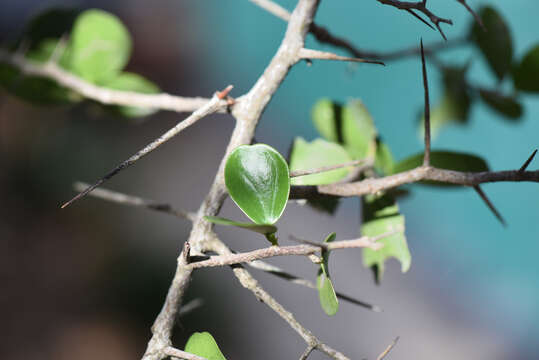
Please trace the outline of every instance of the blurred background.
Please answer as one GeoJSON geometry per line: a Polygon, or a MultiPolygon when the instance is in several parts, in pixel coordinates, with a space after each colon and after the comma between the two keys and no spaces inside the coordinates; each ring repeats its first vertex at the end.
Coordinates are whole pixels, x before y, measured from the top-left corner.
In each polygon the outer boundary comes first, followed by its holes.
{"type": "MultiPolygon", "coordinates": [[[[68,107],[31,105],[0,90],[0,319],[0,358],[5,359],[79,359],[124,360],[140,358],[150,337],[149,328],[160,309],[175,268],[175,260],[190,229],[190,223],[169,216],[88,198],[62,211],[58,206],[73,196],[72,183],[78,180],[92,182],[186,116],[164,111],[141,120],[120,119],[91,102],[68,107]]],[[[329,319],[320,309],[317,293],[254,270],[262,285],[322,340],[355,359],[374,359],[398,334],[401,338],[389,359],[536,359],[539,348],[539,233],[537,183],[498,183],[482,187],[509,223],[504,228],[471,189],[445,190],[415,186],[399,206],[407,221],[407,235],[413,263],[409,272],[401,275],[399,263],[390,260],[381,286],[375,285],[370,270],[362,267],[360,251],[335,252],[330,262],[336,289],[384,308],[381,314],[343,302],[337,315],[329,319]]],[[[236,97],[249,89],[271,59],[284,33],[286,24],[247,1],[80,1],[21,1],[3,3],[0,15],[0,43],[7,44],[19,36],[26,21],[40,11],[56,5],[104,9],[121,17],[134,38],[134,52],[127,68],[150,79],[167,92],[185,96],[208,96],[232,83],[236,97]]],[[[386,63],[386,67],[327,62],[301,63],[294,67],[263,115],[255,138],[286,154],[295,135],[311,139],[317,136],[310,120],[310,107],[320,97],[343,101],[361,97],[375,119],[377,127],[398,161],[423,149],[418,130],[418,116],[423,104],[420,59],[410,57],[386,63]]],[[[204,306],[182,317],[173,342],[180,349],[193,331],[210,331],[228,359],[297,359],[306,347],[301,338],[278,317],[240,286],[228,267],[196,271],[185,300],[201,298],[204,306]]],[[[108,188],[164,202],[186,210],[196,210],[209,187],[233,126],[232,117],[218,114],[202,121],[106,184],[108,188]]],[[[537,96],[523,95],[524,115],[517,121],[508,121],[479,102],[473,105],[467,125],[448,125],[435,140],[433,148],[469,152],[486,158],[492,170],[517,169],[537,146],[539,103],[537,96]]],[[[365,49],[383,52],[417,46],[421,36],[426,44],[441,41],[440,35],[404,12],[370,1],[322,1],[315,21],[365,49]]],[[[334,217],[291,203],[279,223],[279,234],[285,245],[290,234],[318,241],[334,230],[339,240],[357,237],[360,217],[357,200],[346,199],[334,217]]],[[[539,3],[531,0],[468,1],[473,8],[489,3],[505,17],[512,35],[515,57],[520,57],[539,40],[539,3]]],[[[469,78],[488,87],[497,83],[478,51],[466,45],[439,55],[447,64],[471,64],[469,78]]],[[[473,19],[457,1],[429,1],[432,11],[454,20],[454,26],[443,27],[449,39],[466,36],[473,19]]],[[[219,227],[217,231],[228,245],[238,251],[267,246],[263,239],[244,231],[219,227]]],[[[317,271],[307,259],[278,257],[271,263],[313,280],[317,271]]],[[[429,66],[432,103],[439,101],[442,91],[440,72],[429,66]]],[[[241,220],[242,213],[227,199],[222,215],[241,220]]],[[[309,37],[307,47],[340,52],[309,37]]],[[[287,0],[279,3],[291,10],[297,1],[287,0]]],[[[322,354],[312,353],[310,359],[325,359],[322,354]]]]}

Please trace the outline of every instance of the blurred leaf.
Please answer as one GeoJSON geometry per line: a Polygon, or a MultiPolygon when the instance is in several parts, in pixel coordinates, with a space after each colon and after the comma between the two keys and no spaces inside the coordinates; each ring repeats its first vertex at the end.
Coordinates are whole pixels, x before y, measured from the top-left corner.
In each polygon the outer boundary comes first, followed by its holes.
{"type": "Polygon", "coordinates": [[[317,101],[313,107],[311,113],[313,122],[318,132],[326,139],[333,142],[339,142],[339,127],[341,107],[337,104],[326,98],[317,101]]]}
{"type": "MultiPolygon", "coordinates": [[[[322,251],[322,262],[319,269],[317,277],[317,286],[319,294],[319,298],[321,306],[324,311],[328,316],[332,316],[336,314],[338,310],[339,306],[338,300],[332,283],[330,278],[329,271],[329,251],[322,251]]],[[[335,240],[336,234],[332,233],[328,235],[324,241],[324,243],[329,243],[335,240]]]]}
{"type": "Polygon", "coordinates": [[[207,332],[194,332],[190,337],[187,342],[185,346],[185,351],[192,354],[202,357],[208,360],[226,360],[226,359],[220,350],[215,340],[211,334],[207,332]]]}
{"type": "Polygon", "coordinates": [[[71,41],[70,45],[72,49],[70,68],[77,74],[89,81],[99,84],[109,81],[117,75],[124,67],[128,62],[131,52],[131,37],[127,30],[120,20],[115,16],[102,10],[93,9],[82,12],[76,19],[71,36],[71,41]]]}
{"type": "Polygon", "coordinates": [[[527,92],[532,92],[536,93],[539,92],[539,44],[536,44],[533,48],[528,51],[521,62],[516,67],[513,74],[515,87],[519,90],[527,92]]]}
{"type": "MultiPolygon", "coordinates": [[[[117,90],[128,91],[139,93],[154,94],[159,93],[160,91],[159,87],[152,82],[137,74],[127,72],[123,72],[110,81],[104,83],[103,86],[109,88],[117,90]]],[[[141,117],[150,115],[158,111],[158,109],[138,107],[128,106],[117,106],[113,108],[121,115],[128,117],[141,117]]]]}
{"type": "MultiPolygon", "coordinates": [[[[59,40],[50,38],[51,39],[46,39],[36,46],[26,54],[26,58],[37,62],[44,63],[50,60],[52,55],[59,45],[59,40]]],[[[67,45],[63,50],[58,61],[58,65],[65,69],[69,69],[70,49],[67,45]]]]}
{"type": "Polygon", "coordinates": [[[225,167],[225,183],[231,198],[252,221],[258,224],[274,224],[282,214],[287,203],[290,189],[290,180],[288,166],[284,158],[273,148],[264,144],[242,145],[233,150],[227,160],[225,167]]]}
{"type": "Polygon", "coordinates": [[[392,154],[390,149],[387,144],[379,140],[377,140],[376,154],[375,159],[375,170],[384,175],[392,173],[395,162],[392,154]]]}
{"type": "Polygon", "coordinates": [[[365,106],[360,100],[350,100],[342,110],[342,124],[343,140],[346,148],[350,154],[354,159],[362,159],[370,156],[374,157],[376,149],[376,143],[375,141],[377,134],[372,118],[365,106]]]}
{"type": "Polygon", "coordinates": [[[277,230],[277,226],[272,225],[249,223],[238,222],[224,218],[220,217],[212,216],[204,216],[205,219],[210,222],[215,224],[227,226],[233,226],[243,228],[255,232],[266,235],[267,234],[274,234],[277,230]]]}
{"type": "Polygon", "coordinates": [[[409,251],[404,231],[405,227],[404,216],[399,213],[398,206],[393,198],[389,195],[374,195],[370,194],[362,197],[363,209],[363,222],[361,228],[361,236],[375,237],[393,231],[399,231],[378,241],[384,246],[378,250],[374,250],[367,248],[363,248],[363,262],[365,267],[371,267],[375,271],[377,284],[381,282],[385,268],[385,261],[392,257],[396,258],[401,264],[401,271],[406,272],[410,268],[411,262],[411,255],[409,251]]]}
{"type": "Polygon", "coordinates": [[[519,119],[522,115],[522,105],[513,97],[503,95],[498,92],[484,89],[480,89],[479,93],[483,101],[493,110],[507,118],[512,119],[519,119]]]}
{"type": "Polygon", "coordinates": [[[503,18],[496,10],[491,7],[484,7],[478,12],[487,31],[484,31],[478,23],[474,22],[472,28],[472,38],[482,52],[491,68],[500,81],[511,70],[513,51],[511,35],[508,26],[503,18]]]}
{"type": "Polygon", "coordinates": [[[21,41],[27,42],[30,49],[40,45],[46,39],[58,39],[61,37],[70,33],[75,19],[80,11],[75,9],[63,8],[52,8],[38,14],[29,21],[23,32],[21,41]]]}
{"type": "Polygon", "coordinates": [[[18,78],[21,76],[20,71],[11,65],[4,63],[0,62],[0,85],[6,89],[6,90],[10,90],[9,89],[16,80],[18,78]]]}
{"type": "MultiPolygon", "coordinates": [[[[294,141],[290,159],[290,171],[317,169],[321,167],[340,164],[352,161],[351,157],[341,145],[318,138],[309,143],[299,136],[294,141]]],[[[351,172],[350,168],[342,168],[316,174],[295,177],[291,179],[292,185],[321,185],[334,183],[346,177],[351,172]]]]}
{"type": "Polygon", "coordinates": [[[307,199],[307,204],[316,210],[327,213],[331,215],[334,215],[337,209],[340,202],[340,198],[333,196],[321,196],[323,195],[307,199]]]}

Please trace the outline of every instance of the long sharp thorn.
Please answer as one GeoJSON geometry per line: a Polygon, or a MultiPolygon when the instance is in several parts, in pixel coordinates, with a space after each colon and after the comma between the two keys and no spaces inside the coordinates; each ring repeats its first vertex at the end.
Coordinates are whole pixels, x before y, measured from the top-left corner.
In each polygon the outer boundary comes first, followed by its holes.
{"type": "Polygon", "coordinates": [[[421,38],[420,44],[422,65],[422,70],[424,90],[424,97],[425,107],[424,111],[425,115],[424,132],[425,145],[424,162],[426,166],[430,165],[430,142],[431,138],[430,129],[430,108],[429,93],[426,66],[423,43],[421,38]]]}
{"type": "Polygon", "coordinates": [[[522,167],[517,171],[521,173],[525,171],[531,162],[534,158],[538,150],[539,149],[535,149],[534,151],[522,166],[522,167]]]}
{"type": "Polygon", "coordinates": [[[437,30],[425,20],[417,14],[412,10],[410,9],[406,9],[407,13],[408,12],[422,22],[433,30],[437,30]]]}
{"type": "Polygon", "coordinates": [[[475,184],[474,189],[489,208],[500,222],[503,226],[507,226],[506,222],[499,212],[487,196],[479,186],[480,185],[476,185],[475,184]]]}

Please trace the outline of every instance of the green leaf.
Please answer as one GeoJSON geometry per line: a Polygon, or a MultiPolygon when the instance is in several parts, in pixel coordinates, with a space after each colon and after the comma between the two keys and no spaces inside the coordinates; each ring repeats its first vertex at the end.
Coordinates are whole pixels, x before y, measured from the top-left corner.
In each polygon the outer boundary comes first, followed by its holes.
{"type": "Polygon", "coordinates": [[[204,216],[205,219],[210,222],[215,224],[227,226],[234,226],[242,228],[249,230],[266,235],[267,234],[274,234],[277,230],[277,226],[272,225],[249,223],[238,222],[224,218],[220,217],[212,216],[204,216]]]}
{"type": "Polygon", "coordinates": [[[512,119],[517,119],[521,117],[523,112],[521,104],[513,97],[508,96],[501,94],[498,92],[484,89],[480,89],[479,92],[482,100],[493,110],[507,118],[512,119]]]}
{"type": "Polygon", "coordinates": [[[282,214],[287,204],[290,188],[290,180],[288,166],[284,158],[273,148],[264,144],[242,145],[233,150],[227,160],[225,167],[225,183],[231,197],[241,210],[254,222],[258,224],[274,224],[282,214]]]}
{"type": "MultiPolygon", "coordinates": [[[[448,151],[431,151],[430,162],[432,166],[439,168],[457,171],[468,172],[478,172],[489,171],[489,168],[485,160],[477,156],[464,153],[448,151]]],[[[420,153],[409,157],[396,164],[393,173],[398,173],[412,169],[422,165],[424,154],[420,153]]]]}
{"type": "Polygon", "coordinates": [[[381,282],[385,268],[385,261],[392,257],[397,259],[401,264],[401,270],[404,274],[410,268],[411,262],[411,256],[408,247],[404,231],[404,216],[399,213],[398,206],[393,198],[389,195],[367,195],[362,198],[363,208],[363,223],[361,227],[361,236],[375,237],[393,231],[399,231],[378,241],[384,246],[380,250],[375,250],[367,248],[363,248],[363,262],[365,267],[371,267],[375,272],[377,284],[381,282]]]}
{"type": "MultiPolygon", "coordinates": [[[[59,45],[59,39],[45,39],[26,54],[27,59],[42,63],[46,62],[50,60],[52,55],[59,45]]],[[[57,63],[63,68],[69,70],[69,62],[71,50],[67,43],[64,49],[63,49],[60,57],[57,63]]]]}
{"type": "Polygon", "coordinates": [[[522,91],[535,93],[539,92],[539,44],[536,44],[533,48],[529,50],[523,58],[521,62],[515,68],[513,74],[514,84],[516,88],[522,91]]]}
{"type": "Polygon", "coordinates": [[[207,332],[194,332],[190,337],[187,342],[185,346],[185,351],[192,354],[202,357],[208,360],[226,360],[226,359],[220,350],[215,340],[211,334],[207,332]]]}
{"type": "Polygon", "coordinates": [[[87,80],[99,84],[110,81],[124,68],[130,57],[132,44],[130,35],[125,27],[117,17],[104,11],[95,9],[91,9],[83,12],[76,19],[71,36],[71,45],[72,50],[70,67],[74,72],[87,80]]]}
{"type": "Polygon", "coordinates": [[[58,39],[64,35],[69,34],[72,28],[75,19],[79,13],[79,10],[66,8],[51,8],[34,16],[28,23],[25,28],[21,37],[21,41],[26,41],[30,49],[33,49],[36,45],[39,46],[44,40],[53,38],[58,39]]]}
{"type": "MultiPolygon", "coordinates": [[[[111,80],[104,83],[103,86],[109,88],[117,90],[128,91],[139,93],[152,94],[159,93],[160,91],[159,87],[150,81],[137,74],[127,72],[123,72],[111,80]]],[[[141,117],[150,115],[158,111],[157,109],[129,106],[119,106],[114,108],[120,115],[128,117],[141,117]]]]}
{"type": "MultiPolygon", "coordinates": [[[[297,137],[294,142],[290,158],[290,171],[306,170],[319,168],[325,166],[336,165],[352,161],[351,157],[341,145],[318,138],[309,143],[300,137],[297,137]]],[[[330,184],[338,181],[346,177],[351,172],[350,168],[342,168],[316,174],[295,177],[291,179],[292,185],[317,185],[330,184]]]]}
{"type": "MultiPolygon", "coordinates": [[[[330,278],[329,271],[329,251],[322,251],[322,262],[320,266],[317,277],[317,287],[319,294],[319,298],[321,306],[324,311],[328,316],[332,316],[336,314],[338,310],[339,306],[338,300],[332,283],[330,278]]],[[[323,243],[329,243],[335,240],[336,236],[336,233],[330,233],[326,238],[323,243]]]]}
{"type": "Polygon", "coordinates": [[[485,57],[487,62],[500,81],[511,70],[513,51],[512,40],[508,25],[499,13],[491,7],[484,7],[478,12],[487,31],[484,31],[478,23],[474,22],[472,29],[471,36],[485,57]]]}
{"type": "Polygon", "coordinates": [[[326,139],[333,142],[339,142],[339,126],[341,107],[337,104],[332,102],[330,99],[325,98],[317,101],[313,107],[311,113],[313,122],[318,132],[326,139]]]}
{"type": "Polygon", "coordinates": [[[395,163],[393,156],[390,149],[387,144],[377,139],[377,143],[375,159],[374,167],[375,165],[375,170],[384,175],[391,174],[393,170],[395,163]]]}
{"type": "Polygon", "coordinates": [[[342,110],[342,124],[343,140],[346,148],[350,154],[354,159],[362,159],[370,156],[374,156],[376,149],[376,141],[377,132],[372,118],[365,106],[360,100],[350,100],[342,110]]]}

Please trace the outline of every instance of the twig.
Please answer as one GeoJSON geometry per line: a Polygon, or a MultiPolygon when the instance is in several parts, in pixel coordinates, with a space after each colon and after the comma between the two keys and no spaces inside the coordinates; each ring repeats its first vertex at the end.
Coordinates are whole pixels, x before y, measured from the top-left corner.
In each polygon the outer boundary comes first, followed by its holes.
{"type": "Polygon", "coordinates": [[[383,360],[391,351],[397,343],[400,337],[398,335],[392,342],[377,358],[377,360],[383,360]]]}
{"type": "Polygon", "coordinates": [[[380,249],[383,245],[375,242],[380,239],[394,234],[394,231],[375,238],[362,237],[354,240],[345,240],[333,242],[329,244],[306,245],[284,246],[272,246],[247,252],[217,256],[213,256],[206,260],[191,263],[187,266],[192,269],[207,267],[213,267],[230,265],[251,262],[257,260],[280,256],[307,255],[314,254],[321,251],[321,249],[330,250],[356,248],[370,248],[374,250],[380,249]]]}
{"type": "MultiPolygon", "coordinates": [[[[0,62],[6,63],[13,66],[25,74],[30,75],[48,78],[67,88],[76,92],[87,98],[103,104],[130,106],[174,111],[177,112],[192,112],[204,106],[211,99],[199,97],[181,97],[165,93],[157,94],[144,94],[135,92],[115,90],[102,87],[93,84],[63,69],[57,64],[53,62],[40,63],[26,59],[21,53],[10,53],[0,48],[0,62]]],[[[222,100],[219,104],[217,112],[225,112],[228,106],[226,101],[222,100]]]]}
{"type": "Polygon", "coordinates": [[[528,159],[526,161],[521,167],[518,171],[519,173],[523,173],[527,168],[531,162],[534,158],[538,150],[539,149],[535,149],[528,159]]]}
{"type": "Polygon", "coordinates": [[[115,168],[92,185],[61,206],[61,208],[65,208],[77,200],[83,197],[109,179],[124,169],[128,167],[166,142],[171,139],[185,129],[204,117],[217,111],[220,107],[220,102],[231,89],[230,85],[222,92],[216,93],[209,102],[194,112],[188,117],[162,135],[115,168]]]}
{"type": "Polygon", "coordinates": [[[169,346],[164,349],[164,354],[171,357],[184,360],[206,360],[208,359],[186,352],[169,346]]]}
{"type": "Polygon", "coordinates": [[[424,90],[424,111],[425,115],[424,126],[424,136],[425,144],[424,159],[423,166],[429,166],[430,164],[431,134],[430,125],[430,111],[429,94],[427,74],[425,60],[423,45],[422,39],[420,42],[421,55],[422,67],[423,80],[424,90]]]}
{"type": "Polygon", "coordinates": [[[479,185],[474,185],[473,188],[485,203],[487,206],[493,213],[496,217],[502,224],[503,226],[507,226],[506,222],[500,213],[495,207],[488,197],[487,196],[480,187],[479,185]]]}
{"type": "Polygon", "coordinates": [[[308,346],[302,354],[299,359],[300,360],[306,360],[308,358],[311,353],[315,348],[314,346],[308,346]]]}
{"type": "Polygon", "coordinates": [[[313,59],[326,60],[347,61],[351,62],[366,63],[385,65],[382,61],[376,60],[362,59],[364,58],[348,57],[340,56],[333,53],[303,48],[300,52],[298,56],[302,59],[313,60],[313,59]]]}
{"type": "MultiPolygon", "coordinates": [[[[313,282],[308,280],[289,273],[285,271],[274,265],[265,262],[260,260],[257,260],[252,262],[247,263],[247,265],[253,268],[263,271],[280,278],[288,281],[294,284],[306,287],[317,291],[317,285],[313,282]]],[[[340,299],[370,310],[376,312],[383,312],[383,310],[380,306],[368,303],[364,301],[359,300],[348,295],[336,291],[336,296],[340,299]]]]}
{"type": "Polygon", "coordinates": [[[487,30],[482,20],[478,15],[466,2],[466,0],[456,0],[460,3],[471,13],[475,20],[481,27],[484,30],[482,31],[487,31],[487,30]]]}
{"type": "Polygon", "coordinates": [[[292,171],[290,172],[290,176],[291,178],[326,172],[346,167],[350,167],[360,165],[365,163],[366,162],[363,158],[363,160],[357,160],[335,165],[324,166],[319,168],[314,169],[302,170],[298,170],[292,171]]]}
{"type": "MultiPolygon", "coordinates": [[[[102,189],[96,189],[88,195],[105,200],[125,205],[147,208],[148,209],[163,212],[174,216],[192,221],[194,221],[196,214],[189,212],[173,209],[170,204],[156,202],[152,200],[143,199],[139,197],[101,188],[102,189]]],[[[83,182],[74,182],[74,189],[79,192],[84,190],[91,185],[83,182]]]]}
{"type": "Polygon", "coordinates": [[[282,7],[278,4],[272,1],[268,0],[248,0],[265,10],[279,18],[287,22],[290,20],[290,16],[291,16],[290,12],[282,7]]]}

